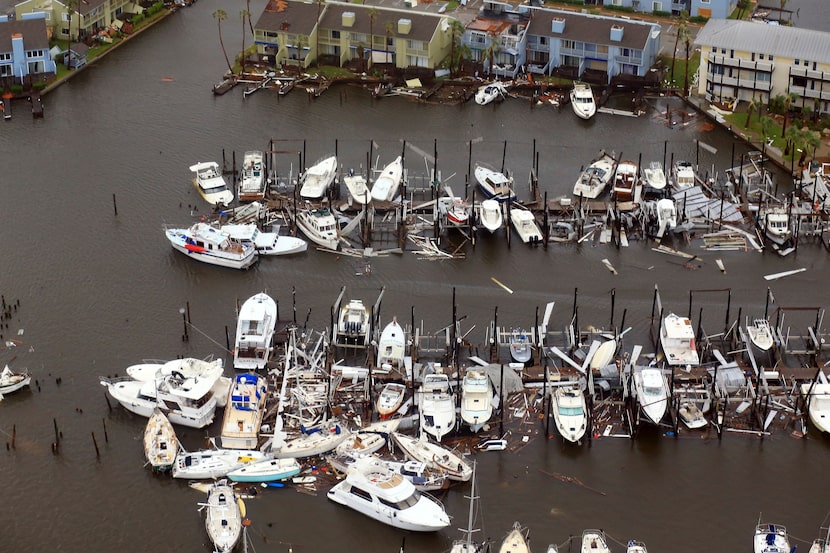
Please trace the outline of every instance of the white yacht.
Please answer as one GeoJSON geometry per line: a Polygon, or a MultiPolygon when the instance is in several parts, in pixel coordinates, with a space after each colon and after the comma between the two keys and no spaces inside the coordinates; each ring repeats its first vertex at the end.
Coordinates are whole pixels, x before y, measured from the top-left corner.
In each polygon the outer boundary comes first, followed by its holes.
{"type": "Polygon", "coordinates": [[[504,99],[507,93],[507,88],[501,81],[495,81],[479,87],[474,96],[475,102],[479,105],[486,105],[498,100],[504,99]]]}
{"type": "Polygon", "coordinates": [[[747,324],[746,329],[749,340],[749,345],[756,364],[769,368],[775,364],[775,342],[773,336],[772,330],[767,319],[761,318],[753,320],[752,324],[747,324]]]}
{"type": "Polygon", "coordinates": [[[570,93],[570,100],[573,111],[579,118],[587,120],[594,116],[596,112],[596,102],[590,85],[586,83],[575,83],[570,93]]]}
{"type": "Polygon", "coordinates": [[[220,231],[228,235],[231,239],[243,244],[252,244],[258,255],[289,255],[306,251],[308,245],[306,241],[297,237],[281,235],[277,232],[265,232],[259,229],[255,223],[245,223],[243,224],[229,224],[220,226],[220,231]]]}
{"type": "Polygon", "coordinates": [[[604,151],[601,156],[592,161],[589,165],[580,175],[574,186],[573,195],[578,197],[580,196],[586,199],[596,199],[603,193],[610,182],[616,164],[616,160],[604,151]]]}
{"type": "Polygon", "coordinates": [[[697,366],[700,362],[699,355],[695,343],[695,333],[690,320],[672,313],[664,317],[661,323],[660,334],[660,344],[668,364],[672,366],[697,366]]]}
{"type": "Polygon", "coordinates": [[[377,399],[376,406],[378,414],[382,420],[393,416],[402,406],[406,393],[406,387],[403,383],[391,382],[384,385],[377,399]]]}
{"type": "Polygon", "coordinates": [[[383,201],[390,202],[394,200],[403,177],[403,161],[400,155],[394,161],[385,166],[372,185],[371,196],[374,201],[383,201]]]}
{"type": "Polygon", "coordinates": [[[3,394],[8,394],[30,385],[31,377],[26,369],[20,372],[12,371],[6,364],[0,375],[0,400],[3,394]]]}
{"type": "Polygon", "coordinates": [[[334,156],[330,156],[317,161],[313,166],[310,166],[300,178],[300,197],[310,199],[318,199],[324,196],[327,190],[335,179],[337,167],[337,158],[334,156]]]}
{"type": "Polygon", "coordinates": [[[614,175],[611,191],[612,199],[621,202],[632,202],[639,203],[641,195],[641,186],[638,167],[636,162],[624,160],[618,163],[614,175]]]}
{"type": "Polygon", "coordinates": [[[264,199],[266,193],[267,185],[264,163],[264,156],[262,151],[248,151],[244,153],[237,194],[240,201],[255,201],[264,199]]]}
{"type": "Polygon", "coordinates": [[[227,206],[233,201],[234,197],[221,171],[217,162],[201,162],[189,167],[190,171],[197,173],[193,181],[196,188],[205,201],[212,205],[221,206],[227,206]]]}
{"type": "Polygon", "coordinates": [[[460,415],[463,422],[470,426],[471,432],[477,432],[489,421],[493,411],[493,388],[489,377],[486,372],[477,370],[467,370],[462,383],[462,394],[460,415]]]}
{"type": "Polygon", "coordinates": [[[587,428],[588,418],[587,406],[584,394],[578,383],[570,385],[558,386],[553,390],[553,416],[557,430],[566,442],[577,443],[583,438],[587,428]]]}
{"type": "Polygon", "coordinates": [[[442,504],[435,499],[416,490],[413,484],[385,464],[378,462],[370,457],[357,459],[350,467],[346,479],[334,486],[327,494],[328,498],[385,524],[405,530],[426,532],[437,531],[449,526],[450,520],[442,504]]]}
{"type": "Polygon", "coordinates": [[[165,234],[173,248],[196,260],[210,264],[237,269],[246,269],[252,266],[258,259],[255,247],[250,244],[245,244],[232,239],[226,234],[206,223],[198,222],[188,228],[165,228],[165,234]]]}
{"type": "Polygon", "coordinates": [[[227,553],[231,552],[239,540],[242,533],[242,514],[232,487],[226,480],[221,480],[214,483],[209,490],[206,501],[203,505],[206,509],[205,527],[209,537],[214,544],[215,552],[220,553],[227,553]]]}
{"type": "Polygon", "coordinates": [[[640,408],[650,422],[656,425],[660,423],[667,411],[669,400],[669,390],[667,380],[661,369],[645,367],[635,367],[633,377],[635,391],[640,408]]]}
{"type": "Polygon", "coordinates": [[[221,443],[223,448],[234,449],[253,449],[257,447],[259,440],[259,433],[268,396],[268,385],[265,377],[253,373],[237,374],[229,392],[227,404],[224,410],[223,421],[221,429],[221,443]]]}
{"type": "Polygon", "coordinates": [[[391,369],[402,370],[404,367],[404,360],[406,352],[406,337],[403,329],[393,316],[393,320],[386,325],[381,333],[377,347],[377,361],[376,366],[385,369],[391,369]]]}
{"type": "Polygon", "coordinates": [[[340,240],[337,222],[331,211],[327,208],[311,209],[313,208],[306,208],[302,209],[298,209],[295,221],[298,227],[306,236],[311,241],[325,248],[332,250],[337,250],[340,244],[340,240]]]}
{"type": "Polygon", "coordinates": [[[499,202],[513,201],[517,197],[513,189],[513,178],[482,163],[477,163],[474,172],[474,176],[480,188],[488,199],[495,200],[499,202]]]}
{"type": "Polygon", "coordinates": [[[437,372],[424,375],[422,384],[418,394],[420,422],[420,429],[440,442],[442,438],[454,430],[456,423],[456,415],[455,396],[451,389],[448,375],[437,372]]]}
{"type": "Polygon", "coordinates": [[[754,553],[791,553],[790,544],[786,527],[780,524],[766,523],[759,523],[756,527],[753,542],[753,547],[754,553]]]}
{"type": "Polygon", "coordinates": [[[360,299],[352,299],[345,305],[341,306],[338,317],[337,330],[337,343],[345,343],[368,345],[371,332],[371,323],[369,310],[360,299]]]}
{"type": "Polygon", "coordinates": [[[234,359],[233,363],[235,369],[248,371],[261,369],[265,368],[271,357],[277,320],[277,304],[267,293],[261,292],[247,299],[240,308],[237,322],[235,344],[233,353],[234,359]]]}

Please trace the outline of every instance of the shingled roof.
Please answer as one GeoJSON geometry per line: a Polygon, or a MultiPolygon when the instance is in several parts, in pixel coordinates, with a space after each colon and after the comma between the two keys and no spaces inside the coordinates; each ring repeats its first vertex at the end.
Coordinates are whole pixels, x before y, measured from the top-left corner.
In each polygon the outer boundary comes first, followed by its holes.
{"type": "Polygon", "coordinates": [[[311,35],[316,24],[319,10],[325,9],[325,2],[320,7],[316,3],[296,1],[276,0],[270,0],[254,27],[261,30],[286,32],[306,36],[311,35]]]}
{"type": "Polygon", "coordinates": [[[654,28],[654,24],[630,20],[577,13],[563,10],[533,9],[529,27],[527,31],[528,35],[547,36],[552,36],[568,40],[581,41],[597,44],[613,45],[627,48],[642,49],[646,46],[650,34],[654,28]],[[554,18],[565,19],[564,31],[560,33],[552,33],[552,22],[554,18]],[[611,41],[610,36],[612,26],[623,27],[623,33],[620,41],[611,41]]]}
{"type": "Polygon", "coordinates": [[[353,4],[340,4],[330,2],[326,4],[326,9],[320,24],[320,28],[369,34],[371,25],[374,36],[384,36],[386,32],[386,24],[389,22],[393,23],[392,31],[389,36],[398,37],[403,36],[408,39],[424,41],[430,41],[435,34],[437,27],[444,18],[421,13],[397,10],[379,9],[373,25],[370,21],[369,12],[372,6],[353,4]],[[411,30],[405,35],[398,34],[398,22],[401,18],[411,21],[411,30]],[[343,26],[342,15],[347,12],[355,13],[355,17],[353,25],[349,27],[343,26]]]}
{"type": "Polygon", "coordinates": [[[12,35],[19,34],[23,36],[24,44],[27,50],[43,49],[47,51],[49,47],[45,19],[13,20],[0,23],[0,52],[12,52],[12,35]]]}

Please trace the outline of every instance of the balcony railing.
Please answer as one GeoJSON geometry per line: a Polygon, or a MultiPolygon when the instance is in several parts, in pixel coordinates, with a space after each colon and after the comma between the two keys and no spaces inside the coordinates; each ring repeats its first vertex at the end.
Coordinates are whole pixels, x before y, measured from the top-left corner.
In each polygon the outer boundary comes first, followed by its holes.
{"type": "Polygon", "coordinates": [[[733,58],[722,55],[712,53],[708,53],[707,60],[711,63],[744,69],[750,69],[772,73],[775,65],[771,62],[765,61],[753,61],[740,58],[733,58]]]}
{"type": "MultiPolygon", "coordinates": [[[[795,95],[811,99],[830,100],[830,89],[823,91],[810,89],[805,87],[801,87],[790,85],[789,91],[795,95]]],[[[795,103],[797,106],[798,102],[795,103]]]]}
{"type": "Polygon", "coordinates": [[[790,71],[790,76],[799,76],[821,81],[830,82],[830,72],[818,71],[810,70],[806,68],[791,66],[790,71]]]}
{"type": "Polygon", "coordinates": [[[763,81],[744,78],[740,79],[733,77],[709,74],[707,76],[709,82],[716,85],[736,86],[742,88],[767,92],[771,92],[772,86],[771,81],[763,81]]]}
{"type": "Polygon", "coordinates": [[[643,61],[641,56],[637,57],[633,56],[626,56],[618,55],[614,56],[614,60],[619,63],[622,63],[634,65],[642,65],[643,61]]]}

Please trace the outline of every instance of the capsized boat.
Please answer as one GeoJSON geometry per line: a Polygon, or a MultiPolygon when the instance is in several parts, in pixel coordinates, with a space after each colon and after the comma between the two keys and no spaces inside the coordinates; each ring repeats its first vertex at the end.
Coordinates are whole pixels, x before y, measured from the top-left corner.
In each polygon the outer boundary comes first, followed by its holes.
{"type": "Polygon", "coordinates": [[[165,234],[173,248],[196,260],[210,264],[236,269],[246,269],[252,266],[258,259],[255,247],[251,244],[244,244],[231,238],[226,234],[206,223],[198,222],[188,228],[165,228],[165,234]]]}
{"type": "Polygon", "coordinates": [[[658,425],[664,416],[668,408],[669,398],[669,390],[667,380],[661,369],[645,367],[635,367],[633,376],[635,391],[641,409],[651,423],[658,425]]]}
{"type": "Polygon", "coordinates": [[[2,394],[8,394],[30,385],[31,377],[26,370],[19,372],[12,371],[7,364],[0,374],[0,398],[2,398],[2,394]]]}
{"type": "Polygon", "coordinates": [[[612,553],[607,543],[605,535],[602,530],[589,529],[584,531],[583,530],[580,553],[612,553]]]}
{"type": "Polygon", "coordinates": [[[558,432],[567,442],[577,443],[583,438],[587,428],[588,414],[585,396],[579,384],[556,386],[553,392],[553,417],[558,432]]]}
{"type": "Polygon", "coordinates": [[[191,166],[189,169],[196,174],[193,182],[202,198],[212,205],[222,205],[227,206],[232,202],[234,198],[233,194],[220,170],[217,162],[201,162],[191,166]]]}
{"type": "Polygon", "coordinates": [[[281,459],[271,458],[264,458],[260,460],[245,464],[227,473],[227,477],[231,480],[237,482],[274,482],[289,479],[299,474],[302,468],[299,462],[294,458],[285,458],[281,459]]]}
{"type": "Polygon", "coordinates": [[[209,537],[213,543],[217,553],[230,553],[239,540],[242,532],[242,514],[233,489],[229,483],[223,479],[213,484],[208,492],[205,505],[206,511],[205,526],[209,537]]]}
{"type": "Polygon", "coordinates": [[[607,153],[603,152],[600,156],[592,161],[589,165],[580,175],[574,186],[573,195],[578,197],[581,196],[587,199],[596,199],[603,193],[610,182],[616,165],[616,160],[607,153]]]}
{"type": "Polygon", "coordinates": [[[513,178],[482,163],[477,163],[474,172],[474,176],[480,188],[487,198],[501,202],[512,201],[517,197],[512,188],[513,184],[513,178]]]}
{"type": "Polygon", "coordinates": [[[753,540],[753,547],[754,553],[791,553],[790,544],[786,527],[780,524],[766,523],[759,523],[756,527],[753,540]]]}
{"type": "Polygon", "coordinates": [[[238,185],[237,195],[240,201],[255,201],[264,199],[267,187],[267,182],[265,177],[264,158],[263,152],[254,150],[245,152],[243,158],[241,173],[238,185]]]}
{"type": "Polygon", "coordinates": [[[529,543],[527,537],[527,530],[522,527],[518,522],[515,522],[512,529],[503,540],[499,548],[499,553],[530,553],[529,543]]]}
{"type": "Polygon", "coordinates": [[[309,240],[325,248],[332,250],[337,250],[340,244],[340,240],[337,222],[331,211],[327,208],[321,208],[317,209],[309,208],[297,209],[295,221],[298,227],[309,240]]]}
{"type": "Polygon", "coordinates": [[[439,443],[442,438],[455,429],[456,417],[455,396],[451,389],[448,375],[440,372],[424,375],[421,387],[418,392],[420,423],[421,430],[436,439],[439,443]]]}
{"type": "Polygon", "coordinates": [[[503,100],[507,93],[507,88],[501,81],[495,81],[479,87],[474,96],[475,102],[479,105],[486,105],[498,100],[503,100]]]}
{"type": "Polygon", "coordinates": [[[221,443],[223,448],[234,449],[252,449],[257,447],[259,440],[259,433],[263,418],[268,394],[267,378],[254,373],[237,374],[229,392],[227,404],[224,410],[223,421],[221,429],[221,443]]]}
{"type": "Polygon", "coordinates": [[[575,83],[570,93],[570,100],[572,108],[575,114],[582,119],[588,120],[596,114],[596,102],[590,85],[586,83],[575,83]]]}
{"type": "Polygon", "coordinates": [[[393,431],[392,436],[395,442],[401,449],[407,457],[413,460],[426,463],[429,468],[445,471],[451,480],[468,481],[472,476],[472,467],[463,457],[437,443],[429,441],[425,436],[415,437],[393,431]]]}
{"type": "Polygon", "coordinates": [[[246,223],[242,224],[229,224],[220,226],[220,231],[226,234],[232,239],[244,244],[252,244],[258,255],[289,255],[306,251],[308,245],[306,241],[294,236],[281,235],[277,232],[265,232],[259,229],[255,223],[246,223]]]}
{"type": "Polygon", "coordinates": [[[700,361],[695,342],[695,334],[689,318],[670,313],[661,321],[660,336],[660,344],[668,364],[672,366],[698,366],[700,361]]]}
{"type": "Polygon", "coordinates": [[[461,391],[462,395],[460,412],[462,421],[468,425],[472,432],[478,432],[489,420],[493,412],[493,388],[487,373],[479,370],[468,370],[463,378],[461,391]]]}
{"type": "Polygon", "coordinates": [[[502,227],[503,223],[503,217],[501,204],[497,201],[493,199],[486,199],[479,206],[479,220],[484,227],[492,233],[494,233],[502,227]]]}
{"type": "Polygon", "coordinates": [[[403,159],[399,155],[395,160],[385,166],[372,185],[371,194],[373,200],[390,202],[394,200],[403,177],[403,159]]]}
{"type": "Polygon", "coordinates": [[[328,498],[385,524],[406,530],[428,532],[440,530],[450,525],[449,517],[439,501],[415,489],[413,484],[385,464],[370,457],[365,457],[356,460],[349,468],[346,479],[335,485],[327,494],[328,498]]]}
{"type": "Polygon", "coordinates": [[[318,161],[306,170],[300,178],[300,197],[308,199],[318,199],[324,196],[326,191],[335,179],[337,168],[337,160],[336,156],[329,156],[318,161]]]}
{"type": "Polygon", "coordinates": [[[247,299],[240,308],[236,327],[236,335],[233,353],[234,359],[233,363],[235,369],[249,371],[265,368],[270,359],[273,352],[273,343],[277,320],[277,302],[265,292],[260,292],[247,299]]]}
{"type": "Polygon", "coordinates": [[[179,449],[179,443],[174,428],[162,411],[156,408],[148,420],[143,437],[144,450],[147,463],[153,470],[166,471],[171,470],[179,449]]]}

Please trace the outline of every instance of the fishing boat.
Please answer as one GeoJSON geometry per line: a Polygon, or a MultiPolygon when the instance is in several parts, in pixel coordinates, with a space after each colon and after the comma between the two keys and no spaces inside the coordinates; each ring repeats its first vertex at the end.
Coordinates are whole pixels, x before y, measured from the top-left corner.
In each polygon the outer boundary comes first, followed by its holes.
{"type": "Polygon", "coordinates": [[[349,436],[348,430],[342,428],[337,420],[329,420],[308,428],[301,426],[299,436],[289,440],[273,454],[278,458],[301,458],[324,454],[334,449],[349,436]]]}
{"type": "Polygon", "coordinates": [[[343,181],[352,199],[357,203],[363,205],[368,203],[371,201],[372,197],[366,178],[362,175],[356,174],[351,170],[349,175],[343,178],[343,181]]]}
{"type": "Polygon", "coordinates": [[[773,246],[779,253],[783,254],[787,253],[794,247],[794,231],[790,221],[790,216],[786,208],[780,207],[773,207],[760,211],[757,220],[757,226],[767,240],[771,242],[773,246]]]}
{"type": "Polygon", "coordinates": [[[167,471],[171,469],[179,449],[179,443],[174,429],[169,420],[160,409],[156,408],[148,420],[143,437],[144,450],[147,463],[153,470],[162,471],[167,471]]]}
{"type": "Polygon", "coordinates": [[[385,464],[368,457],[359,459],[350,466],[346,479],[335,485],[326,495],[329,499],[388,525],[405,530],[426,532],[437,531],[449,526],[450,522],[442,504],[437,500],[415,489],[413,484],[385,464]]]}
{"type": "Polygon", "coordinates": [[[511,359],[515,362],[525,364],[531,361],[532,355],[532,345],[530,339],[525,331],[516,329],[509,335],[509,348],[511,359]]]}
{"type": "Polygon", "coordinates": [[[242,516],[239,504],[232,487],[224,478],[214,483],[208,492],[206,502],[204,506],[206,510],[205,525],[207,533],[218,553],[227,553],[231,552],[239,540],[242,532],[242,516]]]}
{"type": "Polygon", "coordinates": [[[308,239],[324,248],[332,250],[337,250],[340,244],[340,240],[337,222],[331,211],[327,208],[311,209],[313,208],[304,208],[297,211],[295,221],[298,227],[308,239]]]}
{"type": "Polygon", "coordinates": [[[782,525],[770,523],[759,523],[756,527],[754,535],[753,544],[754,553],[790,553],[791,549],[786,527],[782,525]]]}
{"type": "Polygon", "coordinates": [[[418,392],[420,425],[421,430],[440,442],[442,438],[455,429],[456,419],[455,396],[451,389],[448,375],[440,372],[424,375],[421,387],[418,392]]]}
{"type": "Polygon", "coordinates": [[[696,172],[693,165],[690,162],[682,160],[678,160],[674,162],[672,169],[673,177],[673,187],[675,191],[680,191],[692,188],[697,184],[696,172]]]}
{"type": "Polygon", "coordinates": [[[396,413],[402,406],[406,393],[406,387],[404,384],[395,382],[386,383],[378,396],[376,407],[379,416],[382,420],[390,417],[396,413]]]}
{"type": "Polygon", "coordinates": [[[30,385],[31,377],[26,370],[19,372],[12,371],[7,364],[0,374],[0,398],[4,394],[8,394],[19,390],[30,385]]]}
{"type": "Polygon", "coordinates": [[[449,479],[459,481],[469,481],[472,475],[472,467],[461,456],[437,443],[429,441],[425,436],[419,437],[408,436],[394,431],[392,435],[395,442],[409,459],[426,463],[429,468],[446,472],[449,479]]]}
{"type": "Polygon", "coordinates": [[[805,399],[810,420],[815,427],[821,432],[830,433],[830,384],[824,382],[818,381],[814,383],[805,383],[801,384],[801,392],[805,399]]]}
{"type": "Polygon", "coordinates": [[[285,458],[281,459],[271,458],[265,458],[261,460],[245,464],[227,473],[227,478],[235,482],[275,482],[285,480],[293,477],[299,474],[302,468],[300,463],[294,458],[285,458]]]}
{"type": "Polygon", "coordinates": [[[643,171],[646,188],[645,192],[649,193],[662,193],[666,186],[667,182],[665,173],[662,164],[658,161],[652,161],[643,171]]]}
{"type": "Polygon", "coordinates": [[[463,378],[461,391],[462,395],[460,413],[462,421],[469,426],[472,432],[478,432],[489,420],[493,412],[493,388],[489,377],[486,372],[477,370],[468,370],[463,378]]]}
{"type": "Polygon", "coordinates": [[[752,355],[757,365],[761,365],[767,367],[773,366],[775,362],[775,343],[770,325],[767,319],[761,318],[752,320],[752,324],[747,324],[746,329],[752,355]]]}
{"type": "Polygon", "coordinates": [[[378,341],[377,350],[377,361],[376,366],[386,370],[393,369],[400,370],[404,368],[404,361],[406,350],[406,339],[404,330],[399,324],[394,316],[393,318],[384,328],[378,341]]]}
{"type": "Polygon", "coordinates": [[[178,228],[171,228],[165,229],[165,234],[173,248],[185,254],[192,259],[214,265],[236,269],[246,269],[252,266],[258,258],[255,248],[250,244],[244,244],[232,239],[226,234],[206,223],[198,222],[186,229],[178,228]]]}
{"type": "Polygon", "coordinates": [[[265,368],[270,359],[273,352],[273,343],[277,320],[277,304],[267,293],[261,292],[247,299],[240,308],[237,322],[235,343],[233,352],[235,369],[248,371],[261,369],[265,368]]]}
{"type": "Polygon", "coordinates": [[[193,181],[196,188],[199,193],[205,201],[212,205],[219,206],[226,206],[230,204],[234,198],[233,194],[220,170],[217,162],[201,162],[189,167],[190,171],[196,173],[196,175],[193,181]]]}
{"type": "Polygon", "coordinates": [[[587,428],[588,414],[585,396],[578,383],[554,387],[553,396],[553,417],[558,432],[567,442],[578,443],[583,438],[587,428]]]}
{"type": "Polygon", "coordinates": [[[639,202],[641,194],[641,186],[639,176],[639,170],[636,162],[624,160],[617,164],[611,190],[612,199],[619,202],[639,202]]]}
{"type": "Polygon", "coordinates": [[[523,243],[537,244],[542,242],[543,238],[542,234],[538,226],[534,215],[530,210],[518,208],[510,208],[509,215],[513,228],[515,229],[523,243]]]}
{"type": "Polygon", "coordinates": [[[669,398],[669,390],[666,378],[661,369],[645,367],[635,367],[633,377],[636,396],[642,412],[651,423],[658,425],[665,415],[668,408],[669,398]]]}
{"type": "Polygon", "coordinates": [[[438,213],[444,216],[449,224],[457,226],[461,226],[465,225],[469,222],[470,210],[470,204],[459,197],[455,196],[443,196],[438,199],[438,213]]]}
{"type": "Polygon", "coordinates": [[[403,178],[403,159],[399,155],[395,160],[385,166],[372,185],[371,193],[373,201],[390,202],[394,200],[397,194],[399,186],[403,178]]]}
{"type": "Polygon", "coordinates": [[[479,220],[484,227],[492,233],[494,233],[502,227],[503,223],[502,207],[498,201],[492,199],[488,199],[481,202],[479,206],[479,220]]]}
{"type": "Polygon", "coordinates": [[[702,410],[694,399],[686,397],[682,397],[679,402],[678,415],[686,427],[692,430],[706,427],[708,422],[702,410]]]}
{"type": "Polygon", "coordinates": [[[530,553],[530,549],[527,537],[527,530],[522,527],[518,522],[515,522],[512,529],[503,540],[499,548],[499,553],[530,553]]]}
{"type": "Polygon", "coordinates": [[[658,237],[662,237],[666,231],[673,231],[677,226],[677,212],[676,205],[673,199],[663,198],[657,201],[655,206],[657,223],[658,227],[657,234],[658,237]]]}
{"type": "Polygon", "coordinates": [[[604,532],[601,530],[589,529],[583,531],[581,543],[581,553],[611,553],[610,547],[608,546],[604,532]]]}
{"type": "Polygon", "coordinates": [[[504,99],[507,93],[507,88],[501,81],[495,81],[479,87],[474,96],[474,99],[477,104],[482,106],[487,105],[495,101],[504,99]]]}
{"type": "Polygon", "coordinates": [[[471,478],[471,484],[470,495],[466,497],[469,501],[468,523],[466,529],[460,529],[464,534],[464,539],[453,540],[450,553],[479,553],[483,548],[483,543],[473,541],[472,537],[473,533],[480,530],[473,528],[475,512],[475,502],[479,499],[476,495],[476,477],[475,479],[476,464],[474,460],[473,465],[473,474],[471,478]]]}
{"type": "Polygon", "coordinates": [[[319,160],[313,165],[306,170],[300,178],[300,197],[307,199],[318,199],[323,197],[335,178],[337,167],[337,160],[336,156],[330,156],[319,160]]]}
{"type": "Polygon", "coordinates": [[[306,251],[308,245],[306,241],[294,236],[281,235],[277,232],[265,232],[259,229],[255,223],[245,223],[243,224],[230,224],[219,226],[220,231],[226,234],[232,239],[244,245],[251,244],[259,255],[289,255],[306,251]]]}
{"type": "Polygon", "coordinates": [[[695,334],[691,322],[687,317],[683,317],[670,313],[661,321],[660,336],[660,344],[667,363],[672,366],[698,366],[700,361],[695,342],[695,334]]]}
{"type": "Polygon", "coordinates": [[[603,193],[610,182],[616,165],[616,160],[604,151],[598,158],[594,159],[584,171],[580,175],[574,186],[573,192],[574,196],[580,196],[586,199],[596,199],[603,193]]]}
{"type": "Polygon", "coordinates": [[[214,448],[192,452],[181,451],[177,456],[172,468],[172,477],[179,479],[212,479],[225,477],[228,473],[248,464],[254,463],[270,457],[263,452],[255,450],[218,449],[214,448]]]}
{"type": "Polygon", "coordinates": [[[368,345],[371,332],[371,320],[369,310],[360,299],[352,299],[345,305],[341,306],[339,312],[337,326],[337,343],[344,343],[368,345]]]}
{"type": "Polygon", "coordinates": [[[628,542],[626,549],[626,553],[647,553],[647,549],[643,541],[635,540],[633,539],[628,542]]]}
{"type": "Polygon", "coordinates": [[[474,176],[480,188],[487,198],[495,200],[499,202],[513,201],[517,197],[512,188],[513,184],[513,178],[502,172],[497,171],[483,163],[477,163],[474,172],[474,176]]]}
{"type": "Polygon", "coordinates": [[[267,183],[265,176],[264,159],[263,151],[248,151],[244,153],[240,178],[238,184],[237,196],[240,202],[245,201],[257,201],[265,198],[267,183]]]}
{"type": "Polygon", "coordinates": [[[588,120],[596,114],[596,102],[590,85],[586,83],[575,83],[570,92],[570,100],[572,108],[575,114],[582,119],[588,120]]]}
{"type": "Polygon", "coordinates": [[[253,373],[237,374],[230,389],[221,427],[221,443],[223,448],[232,449],[252,449],[257,447],[259,439],[259,432],[264,414],[268,391],[267,381],[265,377],[253,373]]]}

